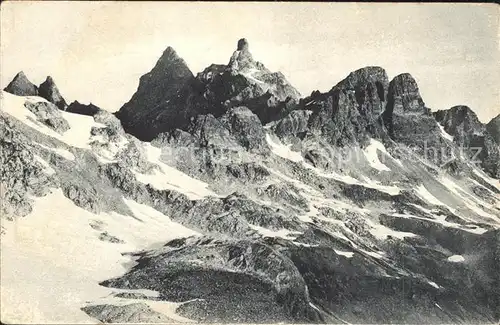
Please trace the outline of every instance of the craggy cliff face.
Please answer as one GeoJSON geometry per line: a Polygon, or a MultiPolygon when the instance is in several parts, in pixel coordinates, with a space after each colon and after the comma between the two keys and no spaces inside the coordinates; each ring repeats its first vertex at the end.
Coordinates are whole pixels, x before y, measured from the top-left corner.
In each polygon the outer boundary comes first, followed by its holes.
{"type": "Polygon", "coordinates": [[[406,72],[391,79],[382,67],[365,67],[351,73],[325,93],[316,91],[303,99],[280,72],[272,72],[252,57],[248,40],[240,39],[227,65],[214,63],[195,76],[171,47],[167,48],[153,69],[140,78],[138,90],[115,116],[92,104],[66,103],[51,77],[37,88],[20,72],[2,93],[0,117],[2,288],[2,322],[76,322],[165,323],[180,322],[269,323],[494,323],[499,321],[498,263],[500,236],[500,207],[498,118],[483,126],[469,107],[457,106],[432,113],[421,97],[416,80],[406,72]]]}

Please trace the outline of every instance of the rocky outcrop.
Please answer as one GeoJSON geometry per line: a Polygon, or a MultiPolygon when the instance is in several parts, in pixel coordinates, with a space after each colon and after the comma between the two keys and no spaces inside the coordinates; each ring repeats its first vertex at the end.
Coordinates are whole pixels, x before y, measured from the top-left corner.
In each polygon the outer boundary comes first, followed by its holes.
{"type": "Polygon", "coordinates": [[[46,80],[39,86],[38,91],[39,96],[43,97],[50,102],[56,105],[60,110],[65,110],[67,106],[66,102],[60,93],[52,77],[51,76],[47,76],[46,80]]]}
{"type": "Polygon", "coordinates": [[[416,154],[429,162],[438,166],[442,165],[454,157],[451,152],[451,148],[449,142],[445,140],[437,123],[422,99],[415,79],[408,72],[397,76],[391,81],[389,85],[387,105],[383,115],[384,123],[392,140],[407,146],[416,154]]]}
{"type": "Polygon", "coordinates": [[[256,69],[257,65],[252,56],[249,50],[249,45],[247,40],[244,38],[239,40],[237,46],[237,50],[232,54],[231,58],[227,67],[233,71],[248,71],[251,69],[256,69]]]}
{"type": "Polygon", "coordinates": [[[13,218],[24,217],[32,211],[32,201],[31,196],[44,196],[50,191],[50,187],[55,186],[55,181],[44,171],[44,167],[35,157],[32,149],[25,138],[14,129],[12,124],[4,116],[0,115],[0,163],[2,167],[0,170],[0,188],[1,216],[7,218],[13,218]]]}
{"type": "Polygon", "coordinates": [[[15,95],[22,96],[38,96],[38,90],[36,86],[28,80],[26,76],[23,71],[20,71],[8,85],[3,89],[6,91],[15,95]]]}
{"type": "Polygon", "coordinates": [[[488,131],[484,124],[481,123],[474,112],[468,106],[455,106],[447,110],[441,110],[434,113],[434,117],[443,127],[446,132],[453,136],[453,141],[460,149],[461,153],[470,159],[475,163],[482,167],[484,171],[494,178],[500,178],[500,150],[492,135],[488,131]]]}
{"type": "Polygon", "coordinates": [[[277,121],[276,124],[272,126],[273,129],[276,134],[283,138],[293,138],[297,137],[302,139],[308,131],[308,124],[312,111],[308,110],[293,110],[287,115],[283,118],[277,121]]]}
{"type": "Polygon", "coordinates": [[[68,112],[78,114],[90,116],[93,116],[100,112],[101,110],[102,109],[97,106],[96,106],[91,103],[87,105],[77,102],[79,101],[74,101],[68,106],[64,109],[68,112]]]}
{"type": "Polygon", "coordinates": [[[75,205],[82,208],[97,214],[101,213],[101,203],[99,199],[97,191],[93,188],[85,187],[74,184],[66,184],[62,186],[64,195],[75,203],[75,205]]]}
{"type": "Polygon", "coordinates": [[[228,108],[239,106],[246,106],[259,117],[264,124],[270,121],[275,120],[282,116],[284,112],[293,107],[298,98],[298,92],[292,87],[288,83],[281,73],[272,73],[263,67],[261,71],[256,68],[246,70],[228,70],[225,66],[223,70],[214,71],[209,67],[197,75],[199,91],[202,95],[200,99],[200,106],[205,108],[204,110],[217,116],[224,113],[228,108]]]}
{"type": "Polygon", "coordinates": [[[500,145],[500,114],[499,114],[489,122],[486,126],[487,131],[488,131],[495,141],[496,143],[500,145]]]}
{"type": "Polygon", "coordinates": [[[89,305],[82,308],[83,311],[90,316],[104,323],[158,323],[163,324],[170,323],[174,323],[174,320],[152,309],[144,302],[136,302],[122,305],[105,304],[95,305],[89,305]]]}
{"type": "Polygon", "coordinates": [[[55,131],[61,134],[70,129],[69,123],[63,118],[61,112],[53,103],[41,101],[36,103],[28,102],[25,103],[25,107],[37,116],[37,120],[44,124],[55,131]]]}

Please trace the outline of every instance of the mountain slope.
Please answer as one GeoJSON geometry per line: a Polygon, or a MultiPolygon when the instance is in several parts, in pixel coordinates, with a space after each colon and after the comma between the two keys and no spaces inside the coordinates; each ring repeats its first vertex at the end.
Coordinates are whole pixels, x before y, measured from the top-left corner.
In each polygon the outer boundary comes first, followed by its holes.
{"type": "Polygon", "coordinates": [[[214,65],[195,77],[170,50],[167,59],[141,80],[140,90],[117,116],[91,107],[64,111],[39,96],[18,96],[2,91],[0,118],[2,228],[1,317],[4,322],[199,322],[392,323],[494,323],[499,321],[498,254],[500,239],[500,185],[466,155],[460,155],[455,129],[468,130],[455,118],[438,118],[439,124],[421,99],[415,80],[407,73],[390,80],[381,67],[366,67],[353,72],[326,93],[315,92],[305,99],[287,99],[298,95],[284,84],[264,81],[270,73],[250,57],[247,42],[242,40],[227,66],[214,65]],[[193,100],[194,106],[168,106],[174,98],[193,100]],[[260,96],[278,98],[276,107],[253,100],[260,96]],[[146,143],[127,132],[141,131],[146,143]],[[200,102],[192,85],[203,89],[200,102]],[[123,114],[136,117],[128,125],[123,114]],[[434,148],[437,156],[428,157],[429,148],[434,148]],[[152,103],[141,108],[139,102],[152,103]]]}

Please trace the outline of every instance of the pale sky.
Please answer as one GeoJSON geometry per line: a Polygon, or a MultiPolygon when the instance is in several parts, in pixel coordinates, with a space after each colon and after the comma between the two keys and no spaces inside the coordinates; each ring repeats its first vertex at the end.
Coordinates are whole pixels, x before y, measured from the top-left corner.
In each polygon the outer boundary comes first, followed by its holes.
{"type": "Polygon", "coordinates": [[[417,81],[426,105],[434,110],[445,109],[461,104],[470,106],[484,123],[500,113],[500,6],[494,4],[344,3],[284,3],[118,2],[23,2],[3,2],[1,8],[1,88],[5,87],[18,71],[23,70],[31,81],[38,85],[50,74],[67,101],[91,102],[113,112],[130,98],[137,88],[140,76],[150,71],[167,46],[173,47],[195,74],[212,63],[227,64],[239,38],[247,37],[253,57],[273,71],[281,71],[304,96],[315,90],[326,91],[357,68],[376,65],[385,68],[390,78],[404,72],[410,72],[417,81]]]}

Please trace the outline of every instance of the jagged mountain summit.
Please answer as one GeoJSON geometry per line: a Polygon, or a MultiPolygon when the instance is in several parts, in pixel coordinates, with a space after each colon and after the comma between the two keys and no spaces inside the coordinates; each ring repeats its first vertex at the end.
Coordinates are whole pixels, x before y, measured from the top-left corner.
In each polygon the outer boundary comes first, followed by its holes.
{"type": "MultiPolygon", "coordinates": [[[[421,97],[416,80],[408,73],[390,79],[383,68],[372,66],[358,69],[324,93],[316,91],[303,99],[280,73],[272,73],[251,56],[247,40],[241,39],[227,65],[212,65],[195,76],[174,50],[168,47],[151,72],[141,77],[138,90],[116,116],[95,106],[74,102],[61,110],[53,96],[17,95],[17,86],[1,93],[0,119],[2,295],[1,319],[7,323],[78,323],[91,322],[152,323],[215,322],[222,323],[495,323],[499,321],[498,251],[500,240],[500,185],[494,168],[493,121],[484,127],[470,109],[462,106],[432,113],[421,97]],[[478,162],[460,148],[478,144],[487,152],[478,162]]],[[[26,85],[22,78],[13,84],[26,85]]]]}
{"type": "Polygon", "coordinates": [[[60,93],[52,77],[47,76],[46,80],[39,86],[38,91],[38,95],[46,99],[50,102],[56,105],[59,109],[64,110],[67,108],[66,102],[60,93]]]}
{"type": "Polygon", "coordinates": [[[500,178],[500,151],[498,143],[492,134],[489,133],[491,129],[494,133],[496,128],[489,124],[489,127],[480,122],[475,113],[468,106],[455,106],[447,110],[441,110],[434,113],[436,120],[441,124],[445,131],[453,137],[453,141],[463,150],[464,154],[481,163],[483,169],[494,178],[500,178]]]}
{"type": "Polygon", "coordinates": [[[270,121],[279,116],[282,111],[287,109],[300,97],[300,93],[292,87],[281,73],[272,73],[262,64],[254,60],[250,52],[247,40],[241,39],[236,50],[227,65],[213,64],[194,76],[183,59],[170,47],[164,52],[153,69],[147,74],[141,77],[137,91],[127,103],[121,107],[117,115],[126,131],[140,139],[150,141],[161,133],[177,128],[185,128],[192,118],[200,114],[211,114],[217,117],[223,115],[229,108],[244,105],[259,116],[263,121],[270,121]]]}
{"type": "Polygon", "coordinates": [[[19,96],[38,96],[38,88],[33,84],[29,80],[26,76],[23,71],[20,71],[8,85],[3,90],[19,96]]]}

